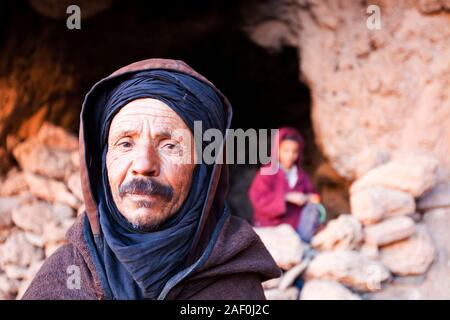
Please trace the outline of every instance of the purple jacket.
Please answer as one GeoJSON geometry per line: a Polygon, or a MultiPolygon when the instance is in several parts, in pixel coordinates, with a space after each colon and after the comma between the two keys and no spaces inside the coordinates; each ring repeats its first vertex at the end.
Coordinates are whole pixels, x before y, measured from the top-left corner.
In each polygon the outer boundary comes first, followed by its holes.
{"type": "MultiPolygon", "coordinates": [[[[254,224],[259,227],[264,226],[275,226],[284,223],[288,223],[296,230],[300,219],[302,207],[286,202],[285,198],[287,193],[292,191],[296,191],[304,193],[315,193],[315,189],[307,175],[300,167],[301,157],[298,158],[297,169],[298,178],[297,182],[293,188],[290,187],[284,171],[280,168],[276,174],[272,175],[262,175],[260,170],[256,175],[249,190],[249,197],[254,210],[254,224]]],[[[277,139],[281,142],[287,135],[295,137],[300,146],[301,151],[303,148],[303,140],[296,129],[290,128],[280,128],[277,139]]],[[[277,161],[276,157],[278,153],[277,149],[273,147],[272,156],[277,161]]]]}

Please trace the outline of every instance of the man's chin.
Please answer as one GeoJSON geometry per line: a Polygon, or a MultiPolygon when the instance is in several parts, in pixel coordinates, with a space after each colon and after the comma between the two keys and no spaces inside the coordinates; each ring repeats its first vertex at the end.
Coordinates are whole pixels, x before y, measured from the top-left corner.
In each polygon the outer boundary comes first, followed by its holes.
{"type": "Polygon", "coordinates": [[[144,207],[139,208],[135,209],[131,216],[127,217],[127,219],[133,226],[137,230],[146,232],[150,232],[158,230],[159,226],[167,219],[155,213],[153,209],[144,207]]]}

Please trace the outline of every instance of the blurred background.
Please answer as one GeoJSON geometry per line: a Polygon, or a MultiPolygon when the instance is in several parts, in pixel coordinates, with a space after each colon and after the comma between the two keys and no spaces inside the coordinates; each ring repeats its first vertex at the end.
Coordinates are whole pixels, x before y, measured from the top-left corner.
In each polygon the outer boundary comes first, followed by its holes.
{"type": "MultiPolygon", "coordinates": [[[[233,128],[275,128],[288,125],[297,128],[307,141],[303,167],[312,179],[328,212],[329,224],[313,244],[323,255],[304,277],[310,284],[303,297],[327,298],[332,291],[336,298],[403,298],[407,299],[450,298],[450,41],[450,4],[439,0],[378,1],[298,0],[231,1],[166,1],[162,2],[106,0],[20,0],[2,2],[0,20],[0,298],[9,299],[19,297],[46,257],[64,242],[64,234],[83,207],[78,170],[77,138],[81,106],[84,96],[94,83],[121,67],[135,61],[155,57],[181,59],[212,81],[230,100],[234,108],[233,128]],[[73,3],[81,8],[81,29],[68,30],[66,8],[73,3]],[[380,264],[383,271],[375,276],[381,287],[367,286],[373,276],[368,270],[366,258],[380,264]],[[366,10],[371,3],[380,9],[381,28],[371,29],[367,21],[374,16],[366,10]],[[349,274],[339,276],[339,260],[349,274]]],[[[253,165],[232,165],[231,169],[229,202],[233,213],[251,221],[252,209],[246,193],[258,167],[253,165]]],[[[279,283],[266,286],[273,298],[299,298],[300,292],[293,286],[279,288],[279,283]]],[[[279,262],[287,271],[302,262],[294,259],[294,264],[279,262]]],[[[269,242],[279,241],[276,234],[269,242]]]]}

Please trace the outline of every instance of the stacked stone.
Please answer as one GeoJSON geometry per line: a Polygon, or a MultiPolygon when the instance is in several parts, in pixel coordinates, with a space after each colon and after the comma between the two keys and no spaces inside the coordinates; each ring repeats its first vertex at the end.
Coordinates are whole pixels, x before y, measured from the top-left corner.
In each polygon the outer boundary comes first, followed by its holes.
{"type": "MultiPolygon", "coordinates": [[[[282,277],[264,283],[267,299],[375,299],[379,298],[388,299],[450,298],[450,237],[448,233],[450,229],[450,183],[440,177],[438,163],[432,156],[421,154],[401,154],[382,164],[370,169],[352,184],[350,191],[351,214],[342,214],[336,219],[329,221],[324,229],[315,236],[311,243],[313,253],[310,260],[303,258],[286,268],[286,262],[280,253],[282,244],[286,253],[298,239],[294,240],[295,231],[284,226],[283,232],[274,232],[277,228],[264,228],[266,235],[260,236],[281,268],[286,270],[282,277]],[[296,278],[303,278],[304,284],[300,293],[293,285],[296,278]],[[284,244],[288,240],[292,244],[284,244]]],[[[283,255],[294,257],[304,253],[292,251],[283,255]]]]}
{"type": "MultiPolygon", "coordinates": [[[[316,259],[310,264],[306,273],[306,279],[336,281],[366,298],[401,299],[450,298],[449,264],[450,237],[447,231],[450,227],[450,185],[447,178],[441,176],[438,163],[433,156],[421,154],[400,154],[362,174],[353,184],[350,189],[351,215],[341,215],[338,219],[329,222],[326,228],[313,238],[312,244],[319,252],[316,259]]],[[[317,297],[318,293],[311,289],[320,290],[323,297],[328,296],[322,286],[305,286],[301,295],[317,297]]]]}
{"type": "Polygon", "coordinates": [[[20,298],[29,283],[42,264],[45,258],[49,256],[59,247],[65,243],[65,233],[73,223],[77,214],[83,210],[78,155],[78,138],[63,129],[46,122],[36,136],[18,143],[12,148],[12,152],[19,166],[12,168],[0,182],[0,299],[9,299],[20,298]]]}
{"type": "Polygon", "coordinates": [[[352,213],[364,226],[364,243],[362,251],[370,256],[381,260],[395,276],[406,276],[419,275],[425,273],[435,259],[436,251],[427,227],[421,222],[422,218],[416,207],[416,201],[436,185],[437,177],[438,162],[432,156],[407,154],[398,156],[386,163],[371,170],[354,182],[350,189],[352,213]]]}

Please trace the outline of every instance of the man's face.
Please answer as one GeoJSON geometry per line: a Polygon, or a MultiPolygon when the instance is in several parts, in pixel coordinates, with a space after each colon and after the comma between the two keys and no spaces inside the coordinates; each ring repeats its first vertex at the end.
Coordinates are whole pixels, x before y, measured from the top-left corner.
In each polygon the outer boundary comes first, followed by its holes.
{"type": "Polygon", "coordinates": [[[114,202],[122,215],[137,228],[146,231],[153,231],[163,222],[178,211],[188,194],[190,188],[195,165],[194,161],[185,161],[187,155],[195,156],[193,139],[192,134],[184,122],[172,109],[162,102],[155,99],[146,98],[135,100],[127,104],[116,114],[111,123],[108,140],[108,149],[106,160],[109,182],[114,202]]]}

